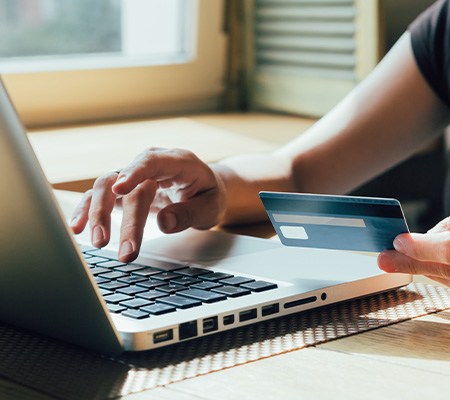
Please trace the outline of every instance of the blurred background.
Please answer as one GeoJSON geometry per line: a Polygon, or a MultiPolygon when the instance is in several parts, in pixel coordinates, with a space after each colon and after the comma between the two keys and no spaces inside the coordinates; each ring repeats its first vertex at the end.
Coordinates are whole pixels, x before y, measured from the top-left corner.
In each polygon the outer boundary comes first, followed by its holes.
{"type": "MultiPolygon", "coordinates": [[[[433,0],[102,0],[0,0],[0,72],[28,129],[71,126],[183,115],[213,115],[222,127],[234,122],[228,115],[251,115],[262,118],[293,117],[298,121],[298,133],[329,110],[370,72],[418,14],[431,4],[433,0]]],[[[429,144],[422,152],[356,190],[354,194],[395,197],[403,202],[411,228],[420,231],[427,230],[445,215],[446,143],[443,139],[429,144]]],[[[268,134],[284,138],[281,127],[268,134]]]]}

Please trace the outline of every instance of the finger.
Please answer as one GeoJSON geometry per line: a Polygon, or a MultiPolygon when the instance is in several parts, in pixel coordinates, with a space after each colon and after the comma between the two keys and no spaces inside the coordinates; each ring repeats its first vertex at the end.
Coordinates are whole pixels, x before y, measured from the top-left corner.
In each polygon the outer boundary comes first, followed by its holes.
{"type": "MultiPolygon", "coordinates": [[[[200,160],[192,153],[185,150],[152,148],[142,153],[129,165],[122,170],[113,188],[114,193],[124,195],[129,193],[139,184],[147,180],[154,180],[160,183],[161,187],[168,187],[175,183],[179,185],[181,189],[191,187],[193,193],[198,189],[198,185],[192,185],[201,182],[200,187],[211,178],[211,187],[214,181],[212,171],[200,160]]],[[[202,191],[209,189],[209,187],[201,187],[202,191]]]]}
{"type": "Polygon", "coordinates": [[[85,228],[87,224],[88,220],[88,215],[92,197],[92,190],[87,190],[89,191],[85,192],[82,199],[74,211],[70,222],[70,226],[75,234],[81,233],[85,228]]]}
{"type": "Polygon", "coordinates": [[[121,261],[128,262],[133,261],[138,255],[142,241],[145,225],[150,208],[152,202],[156,192],[156,184],[152,181],[146,181],[139,185],[129,194],[123,198],[123,214],[121,227],[119,257],[121,261]]]}
{"type": "Polygon", "coordinates": [[[427,232],[428,233],[436,233],[441,232],[450,231],[450,217],[446,217],[445,219],[441,221],[427,232]]]}
{"type": "Polygon", "coordinates": [[[221,204],[221,200],[216,189],[195,197],[187,201],[171,204],[160,211],[157,216],[157,222],[162,232],[169,233],[173,233],[182,231],[190,227],[198,229],[208,229],[215,225],[219,222],[221,212],[224,208],[221,204]]]}
{"type": "Polygon", "coordinates": [[[415,233],[398,235],[393,242],[395,250],[417,260],[435,262],[439,263],[450,264],[450,232],[446,231],[445,232],[422,234],[415,233]]]}
{"type": "Polygon", "coordinates": [[[393,250],[388,250],[381,253],[378,257],[378,264],[379,268],[386,272],[393,272],[433,276],[445,279],[450,279],[450,265],[446,264],[426,261],[422,261],[412,258],[393,250]]]}
{"type": "Polygon", "coordinates": [[[89,212],[89,221],[91,229],[91,240],[93,245],[100,248],[106,246],[110,239],[111,221],[111,214],[115,204],[116,199],[116,195],[112,192],[111,188],[117,178],[117,173],[111,172],[97,179],[94,184],[89,212]]]}

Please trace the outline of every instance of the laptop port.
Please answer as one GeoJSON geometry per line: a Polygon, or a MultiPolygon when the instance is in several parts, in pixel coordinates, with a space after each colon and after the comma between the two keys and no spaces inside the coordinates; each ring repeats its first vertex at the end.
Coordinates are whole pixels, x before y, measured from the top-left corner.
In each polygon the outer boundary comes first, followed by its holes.
{"type": "Polygon", "coordinates": [[[239,313],[239,320],[240,322],[244,322],[249,320],[257,318],[257,311],[255,307],[254,309],[246,310],[239,313]]]}
{"type": "Polygon", "coordinates": [[[179,338],[180,340],[194,337],[198,335],[197,322],[196,320],[184,323],[183,323],[179,325],[179,338]]]}
{"type": "Polygon", "coordinates": [[[297,300],[284,304],[284,307],[285,309],[294,307],[309,303],[315,302],[317,299],[317,297],[316,296],[313,296],[309,297],[297,300]]]}
{"type": "Polygon", "coordinates": [[[218,330],[218,318],[216,317],[211,317],[203,320],[203,333],[213,332],[214,331],[218,330]]]}
{"type": "Polygon", "coordinates": [[[327,299],[327,295],[324,291],[321,295],[321,300],[325,301],[327,299]]]}
{"type": "Polygon", "coordinates": [[[266,305],[262,307],[262,316],[266,316],[275,314],[279,312],[279,304],[277,303],[272,304],[266,305]]]}
{"type": "Polygon", "coordinates": [[[171,340],[173,339],[173,330],[171,329],[166,330],[153,333],[153,341],[155,344],[171,340]]]}
{"type": "Polygon", "coordinates": [[[233,324],[235,320],[234,315],[228,315],[223,317],[223,324],[225,325],[229,325],[233,324]]]}

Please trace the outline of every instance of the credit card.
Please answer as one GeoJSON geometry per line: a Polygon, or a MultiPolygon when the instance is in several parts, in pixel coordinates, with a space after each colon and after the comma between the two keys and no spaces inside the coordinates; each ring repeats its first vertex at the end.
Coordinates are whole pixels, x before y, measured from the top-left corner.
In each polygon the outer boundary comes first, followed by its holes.
{"type": "Polygon", "coordinates": [[[282,243],[288,246],[359,251],[378,252],[393,248],[393,240],[399,234],[409,232],[407,224],[399,201],[395,199],[366,197],[270,192],[260,192],[260,197],[265,207],[269,217],[282,243]]]}

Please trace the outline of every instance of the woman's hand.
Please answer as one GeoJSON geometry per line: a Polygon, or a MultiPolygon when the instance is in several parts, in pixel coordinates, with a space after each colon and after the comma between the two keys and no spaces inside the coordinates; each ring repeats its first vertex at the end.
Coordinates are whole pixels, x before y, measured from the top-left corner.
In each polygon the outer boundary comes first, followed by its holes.
{"type": "Polygon", "coordinates": [[[225,212],[226,204],[226,190],[221,178],[206,164],[190,152],[185,150],[152,148],[142,153],[129,165],[119,172],[111,172],[97,179],[93,188],[87,192],[73,214],[71,226],[75,234],[81,233],[89,221],[92,243],[97,247],[103,247],[110,241],[111,213],[117,201],[121,202],[123,209],[123,218],[121,226],[119,258],[126,262],[134,260],[138,255],[148,214],[152,212],[157,213],[157,221],[161,230],[166,233],[178,232],[188,228],[207,229],[217,224],[225,212]]]}
{"type": "Polygon", "coordinates": [[[389,250],[381,253],[378,258],[378,264],[380,268],[386,272],[396,272],[414,274],[421,274],[450,287],[450,217],[448,217],[424,234],[413,233],[409,234],[402,234],[396,237],[394,241],[394,246],[395,250],[389,250]]]}

